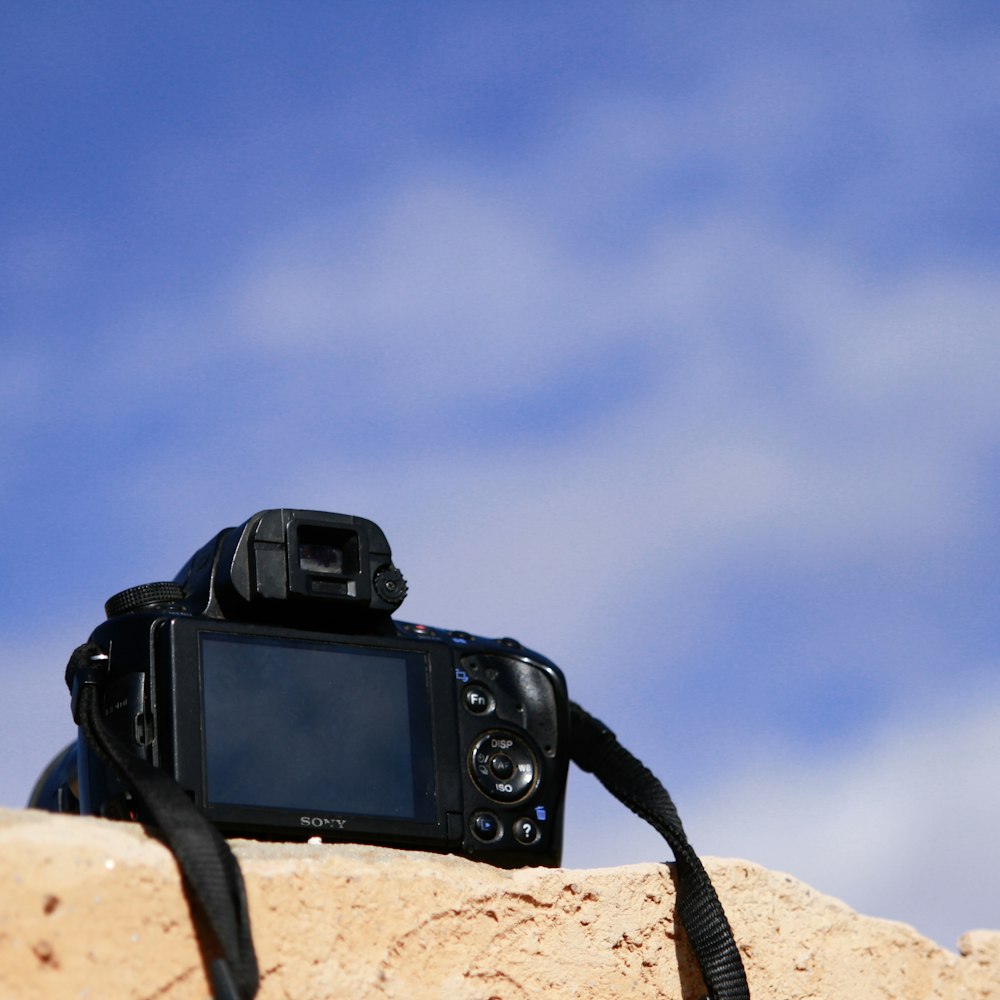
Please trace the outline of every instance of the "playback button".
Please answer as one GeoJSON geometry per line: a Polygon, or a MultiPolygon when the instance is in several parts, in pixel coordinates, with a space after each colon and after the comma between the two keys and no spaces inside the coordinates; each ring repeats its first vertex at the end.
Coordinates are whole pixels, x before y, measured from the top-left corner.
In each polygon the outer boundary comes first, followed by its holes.
{"type": "Polygon", "coordinates": [[[536,787],[539,775],[539,768],[535,757],[525,740],[512,733],[498,730],[485,732],[473,744],[469,752],[469,770],[475,784],[487,797],[500,802],[516,802],[528,796],[536,787]]]}
{"type": "Polygon", "coordinates": [[[471,829],[476,838],[482,841],[489,842],[495,840],[500,836],[502,829],[498,818],[491,813],[484,811],[477,811],[471,818],[471,829]]]}

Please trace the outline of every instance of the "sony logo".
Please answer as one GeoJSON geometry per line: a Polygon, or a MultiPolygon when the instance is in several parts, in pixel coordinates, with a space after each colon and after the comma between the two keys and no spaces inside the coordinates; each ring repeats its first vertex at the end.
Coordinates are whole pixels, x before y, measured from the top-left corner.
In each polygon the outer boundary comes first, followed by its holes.
{"type": "Polygon", "coordinates": [[[346,828],[347,820],[342,818],[307,816],[300,816],[300,825],[313,828],[324,828],[342,830],[346,828]]]}

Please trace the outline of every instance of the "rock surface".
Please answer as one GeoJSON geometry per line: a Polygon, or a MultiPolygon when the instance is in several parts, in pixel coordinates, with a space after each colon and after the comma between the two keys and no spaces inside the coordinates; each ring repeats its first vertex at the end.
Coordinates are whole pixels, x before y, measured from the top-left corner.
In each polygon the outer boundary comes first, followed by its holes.
{"type": "MultiPolygon", "coordinates": [[[[669,867],[653,864],[594,870],[538,869],[503,871],[459,858],[353,845],[268,844],[233,841],[244,872],[262,978],[259,1000],[321,1000],[368,997],[440,1000],[517,1000],[528,997],[697,999],[705,991],[686,941],[673,920],[674,887],[669,867]]],[[[0,999],[43,998],[208,998],[206,973],[175,862],[167,849],[136,825],[28,811],[0,810],[0,999]]],[[[976,931],[963,936],[958,954],[940,947],[903,924],[869,918],[787,876],[738,860],[705,859],[740,944],[754,1000],[868,1000],[981,1000],[1000,996],[1000,931],[976,931]]]]}

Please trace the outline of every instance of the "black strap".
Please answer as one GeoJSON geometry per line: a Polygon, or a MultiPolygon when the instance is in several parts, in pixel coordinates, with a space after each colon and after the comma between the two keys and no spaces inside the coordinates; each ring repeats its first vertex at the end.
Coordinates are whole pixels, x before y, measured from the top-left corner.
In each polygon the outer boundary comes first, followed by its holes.
{"type": "MultiPolygon", "coordinates": [[[[237,862],[224,838],[196,807],[170,775],[144,762],[105,723],[100,704],[100,688],[106,677],[107,658],[93,642],[76,648],[67,666],[66,681],[72,692],[73,715],[88,743],[121,775],[145,812],[159,829],[176,857],[186,884],[223,954],[209,962],[215,1000],[253,1000],[259,987],[259,972],[252,940],[243,878],[237,862]]],[[[670,845],[676,861],[677,910],[713,1000],[749,1000],[749,991],[741,958],[725,913],[704,867],[688,841],[676,809],[666,789],[646,767],[619,744],[611,730],[571,702],[571,757],[583,769],[592,773],[617,798],[656,829],[670,845]]]]}
{"type": "Polygon", "coordinates": [[[593,773],[612,794],[657,830],[666,840],[674,854],[677,883],[677,913],[690,942],[712,1000],[749,1000],[749,990],[741,957],[723,908],[702,862],[689,843],[673,801],[661,782],[636,758],[618,742],[613,732],[575,703],[571,703],[571,757],[583,770],[593,773]]]}
{"type": "Polygon", "coordinates": [[[203,816],[171,776],[140,759],[105,723],[100,704],[99,688],[105,677],[107,658],[94,643],[88,643],[75,649],[67,666],[66,679],[73,696],[73,714],[89,745],[119,773],[154,824],[159,828],[177,860],[190,893],[216,939],[221,955],[209,961],[215,1000],[250,1000],[258,993],[259,975],[251,934],[243,877],[235,858],[221,833],[203,816]]]}

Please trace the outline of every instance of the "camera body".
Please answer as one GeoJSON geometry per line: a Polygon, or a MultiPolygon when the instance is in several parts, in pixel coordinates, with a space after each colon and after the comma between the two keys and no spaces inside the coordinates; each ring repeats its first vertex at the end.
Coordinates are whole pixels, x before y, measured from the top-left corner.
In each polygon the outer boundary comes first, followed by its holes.
{"type": "MultiPolygon", "coordinates": [[[[563,804],[569,755],[569,705],[564,676],[552,662],[510,638],[492,639],[392,619],[407,591],[382,530],[365,518],[304,510],[271,509],[219,534],[191,557],[172,583],[147,584],[118,593],[106,603],[108,618],[90,637],[109,658],[103,698],[104,719],[137,755],[171,775],[223,834],[277,840],[319,838],[381,844],[463,854],[506,867],[558,864],[561,856],[563,804]]],[[[112,769],[91,751],[81,734],[77,747],[77,792],[80,812],[144,820],[142,813],[112,769]]]]}

